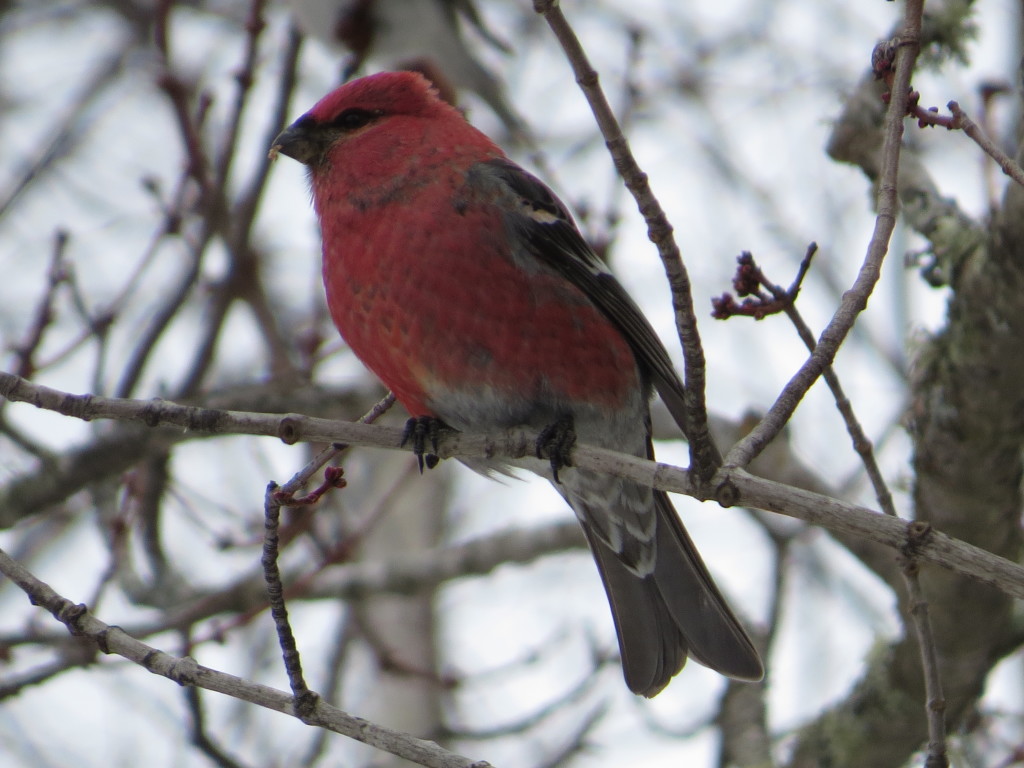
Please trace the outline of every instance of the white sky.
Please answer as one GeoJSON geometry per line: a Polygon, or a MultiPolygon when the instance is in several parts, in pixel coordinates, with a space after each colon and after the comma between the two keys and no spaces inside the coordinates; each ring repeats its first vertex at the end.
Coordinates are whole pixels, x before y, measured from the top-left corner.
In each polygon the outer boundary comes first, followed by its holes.
{"type": "MultiPolygon", "coordinates": [[[[768,406],[804,355],[783,319],[711,321],[709,298],[729,290],[735,255],[748,248],[776,281],[788,284],[807,241],[818,241],[821,259],[848,285],[863,256],[873,221],[867,185],[858,171],[830,163],[822,151],[833,117],[902,5],[882,2],[760,3],[756,0],[680,4],[674,0],[611,2],[617,16],[590,13],[582,3],[564,4],[616,105],[620,100],[624,53],[621,19],[639,20],[650,31],[637,77],[644,96],[629,138],[673,224],[691,275],[710,365],[708,399],[714,411],[733,417],[768,406]],[[698,65],[709,92],[705,105],[683,101],[671,85],[675,73],[700,45],[711,48],[698,65]],[[764,198],[726,182],[704,149],[710,143],[721,148],[764,198]],[[765,42],[740,51],[715,50],[715,43],[746,27],[759,30],[765,42]],[[681,18],[697,39],[676,39],[681,18]]],[[[151,89],[156,63],[139,52],[127,76],[88,112],[88,137],[77,158],[36,185],[0,223],[0,340],[6,349],[19,338],[43,282],[55,226],[73,233],[69,253],[84,291],[94,302],[111,301],[150,240],[157,217],[153,200],[139,190],[142,175],[173,184],[181,159],[164,103],[151,89]]],[[[581,623],[607,648],[615,638],[589,557],[576,553],[453,585],[442,594],[447,654],[480,672],[519,657],[542,638],[555,637],[556,652],[525,677],[492,690],[481,685],[461,697],[467,720],[509,721],[562,690],[557,674],[575,668],[586,649],[581,623]]],[[[0,743],[14,745],[4,764],[15,768],[71,764],[173,766],[206,765],[180,734],[180,694],[173,686],[123,662],[119,671],[80,672],[23,693],[0,709],[0,743]]],[[[844,551],[813,534],[796,546],[786,614],[771,669],[771,726],[792,729],[846,692],[875,638],[898,632],[890,600],[844,551]]],[[[0,95],[10,106],[0,116],[0,190],[8,187],[105,50],[114,48],[119,29],[100,15],[69,12],[64,19],[2,32],[0,95]]],[[[510,100],[529,121],[557,177],[549,181],[568,202],[601,210],[617,192],[599,142],[578,148],[591,120],[555,43],[546,37],[518,48],[514,61],[487,49],[480,54],[506,79],[510,100]]],[[[579,766],[711,766],[716,748],[708,731],[688,742],[654,737],[630,738],[646,717],[680,728],[714,705],[723,683],[712,673],[693,665],[655,701],[642,704],[621,687],[579,766]]],[[[283,161],[276,166],[255,231],[273,259],[265,275],[289,311],[303,312],[319,301],[317,235],[300,166],[283,161]]],[[[210,525],[229,525],[239,513],[258,515],[266,479],[291,476],[303,457],[273,442],[238,439],[190,444],[175,460],[187,464],[186,498],[224,503],[210,525]]],[[[748,617],[764,619],[771,563],[760,533],[742,513],[676,500],[715,577],[748,617]]],[[[1019,52],[1006,32],[1018,30],[1017,7],[1009,0],[980,0],[972,66],[914,78],[928,105],[955,99],[974,112],[976,84],[986,77],[1013,81],[1019,52]]],[[[457,539],[571,514],[541,480],[500,485],[453,467],[459,475],[457,539]]],[[[902,270],[895,252],[863,324],[895,348],[940,324],[945,297],[902,270]]],[[[183,67],[219,94],[210,119],[221,120],[241,51],[236,28],[181,10],[174,32],[183,67]]],[[[679,361],[663,272],[638,215],[626,204],[612,263],[679,361]]],[[[902,411],[901,386],[861,336],[845,346],[836,365],[870,436],[884,434],[902,411]]],[[[797,455],[828,478],[847,478],[858,466],[826,390],[818,386],[794,418],[792,439],[797,455]]],[[[986,208],[977,154],[963,136],[907,127],[944,192],[978,217],[986,208]]],[[[110,389],[159,291],[180,272],[182,253],[165,246],[146,272],[116,330],[103,383],[110,389]]],[[[73,543],[38,565],[38,575],[73,599],[86,599],[106,549],[85,521],[73,543]]],[[[257,718],[267,732],[242,732],[230,704],[217,714],[233,749],[257,766],[293,739],[309,739],[303,727],[270,713],[257,718]]],[[[158,396],[188,362],[203,316],[195,310],[183,316],[138,389],[141,397],[158,396]]],[[[54,449],[86,439],[97,427],[20,406],[6,411],[11,421],[54,449]]],[[[529,743],[515,739],[463,750],[500,766],[529,765],[557,743],[564,730],[550,726],[529,743]]],[[[305,55],[295,117],[333,86],[336,56],[311,43],[305,55]]],[[[245,314],[230,321],[232,345],[219,351],[224,378],[252,374],[251,346],[258,343],[245,314]]],[[[93,389],[93,357],[84,352],[45,372],[39,382],[75,393],[93,389]]],[[[181,548],[173,553],[201,582],[250,568],[243,555],[211,563],[207,553],[181,548]]],[[[800,304],[813,328],[822,328],[836,303],[812,271],[800,304]]],[[[29,608],[10,586],[0,589],[0,633],[23,627],[29,608]]],[[[899,431],[881,450],[888,478],[905,477],[910,446],[899,431]]],[[[364,375],[350,355],[341,354],[321,369],[323,382],[342,383],[364,375]]],[[[262,125],[255,117],[241,144],[239,180],[262,151],[262,125]]],[[[250,672],[227,648],[206,645],[200,661],[227,671],[250,672]]],[[[283,38],[285,10],[274,4],[263,72],[275,73],[274,48],[283,38]]],[[[491,0],[482,9],[496,29],[509,29],[522,14],[509,3],[491,0]]],[[[111,623],[128,621],[140,612],[111,592],[100,615],[111,623]]],[[[267,108],[273,86],[266,76],[257,83],[250,113],[267,108]]],[[[489,133],[500,130],[492,114],[470,98],[473,120],[489,133]]],[[[994,681],[993,690],[1005,706],[1019,705],[1019,688],[994,681]]],[[[73,330],[58,323],[42,357],[63,347],[73,330]]],[[[658,457],[686,463],[681,445],[664,445],[658,457]]],[[[299,618],[313,630],[331,619],[312,613],[299,618]]],[[[23,469],[0,460],[0,482],[23,469]]],[[[903,232],[894,247],[912,249],[922,244],[903,232]]],[[[265,683],[283,685],[279,670],[265,670],[265,683]]],[[[1010,120],[1010,97],[997,113],[1004,126],[1010,120]]],[[[13,545],[20,533],[3,531],[0,546],[13,545]]],[[[206,266],[211,277],[225,266],[215,258],[206,266]]]]}

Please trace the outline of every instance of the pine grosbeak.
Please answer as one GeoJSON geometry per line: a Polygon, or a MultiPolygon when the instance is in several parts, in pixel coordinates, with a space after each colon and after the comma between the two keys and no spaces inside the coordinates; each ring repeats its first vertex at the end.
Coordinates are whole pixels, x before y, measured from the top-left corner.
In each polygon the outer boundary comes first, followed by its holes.
{"type": "MultiPolygon", "coordinates": [[[[308,165],[323,242],[323,273],[332,319],[355,354],[386,384],[414,417],[431,417],[459,430],[490,431],[522,426],[546,434],[555,425],[569,425],[581,442],[653,459],[648,402],[655,388],[681,425],[684,389],[662,344],[635,304],[582,238],[564,205],[542,183],[507,159],[499,148],[438,97],[418,73],[380,73],[347,83],[324,98],[276,139],[274,149],[308,165]]],[[[607,592],[616,627],[626,682],[633,692],[654,697],[684,665],[688,655],[727,676],[758,681],[764,672],[758,654],[716,587],[665,493],[593,471],[562,467],[554,484],[575,512],[585,532],[607,592]]],[[[468,462],[479,468],[503,471],[501,465],[468,462]]]]}

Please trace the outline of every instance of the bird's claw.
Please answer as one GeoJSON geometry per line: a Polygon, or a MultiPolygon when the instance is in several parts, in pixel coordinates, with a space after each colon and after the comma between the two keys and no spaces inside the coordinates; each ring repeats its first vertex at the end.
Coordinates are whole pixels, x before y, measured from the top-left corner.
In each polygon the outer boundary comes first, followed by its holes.
{"type": "Polygon", "coordinates": [[[577,439],[574,427],[574,422],[572,416],[564,416],[546,427],[541,431],[536,441],[535,449],[537,458],[548,458],[552,471],[554,483],[561,483],[558,473],[560,469],[571,466],[570,455],[577,439]]]}
{"type": "Polygon", "coordinates": [[[437,454],[439,437],[442,430],[450,429],[444,422],[434,416],[420,416],[411,418],[406,422],[401,443],[401,447],[411,442],[412,450],[417,459],[419,470],[422,475],[425,465],[428,470],[436,467],[440,460],[437,454]],[[426,452],[428,441],[433,452],[426,452]]]}

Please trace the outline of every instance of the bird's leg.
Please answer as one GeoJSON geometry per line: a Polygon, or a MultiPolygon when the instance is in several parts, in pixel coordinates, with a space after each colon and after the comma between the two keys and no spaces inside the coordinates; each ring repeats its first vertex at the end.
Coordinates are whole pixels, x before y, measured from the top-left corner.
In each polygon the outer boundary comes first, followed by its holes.
{"type": "Polygon", "coordinates": [[[538,458],[549,458],[555,484],[560,482],[558,474],[560,469],[571,466],[570,455],[576,441],[576,436],[573,417],[568,415],[562,417],[542,430],[536,441],[536,454],[538,458]]]}
{"type": "Polygon", "coordinates": [[[453,429],[438,418],[433,416],[417,416],[409,419],[406,423],[401,443],[401,447],[411,441],[413,453],[416,457],[421,475],[425,466],[429,469],[435,468],[441,459],[437,456],[439,436],[442,430],[451,430],[453,429]],[[434,452],[426,452],[427,441],[434,452]]]}

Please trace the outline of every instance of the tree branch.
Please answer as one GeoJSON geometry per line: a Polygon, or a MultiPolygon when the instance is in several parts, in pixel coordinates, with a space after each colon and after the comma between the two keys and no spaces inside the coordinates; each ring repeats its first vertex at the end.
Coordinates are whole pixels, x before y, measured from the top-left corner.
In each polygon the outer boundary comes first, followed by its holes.
{"type": "MultiPolygon", "coordinates": [[[[0,549],[0,571],[18,585],[29,597],[33,604],[43,607],[66,626],[72,635],[89,638],[104,653],[122,656],[151,672],[183,685],[193,686],[220,693],[294,717],[294,698],[287,693],[203,666],[190,657],[176,657],[136,640],[118,627],[109,625],[92,616],[85,606],[66,599],[0,549]]],[[[321,727],[430,768],[489,768],[489,763],[470,759],[448,751],[431,742],[425,741],[354,716],[318,700],[303,720],[306,724],[321,727]]]]}
{"type": "Polygon", "coordinates": [[[617,170],[635,200],[648,228],[648,237],[657,247],[669,281],[684,360],[686,429],[690,447],[692,464],[700,480],[706,480],[721,463],[721,458],[709,432],[705,394],[706,380],[706,363],[694,309],[690,279],[666,215],[650,187],[647,174],[641,170],[599,84],[599,78],[568,21],[555,0],[534,0],[534,8],[547,22],[564,50],[579,84],[590,106],[617,170]]]}
{"type": "MultiPolygon", "coordinates": [[[[992,586],[1011,596],[1024,598],[1024,567],[925,526],[892,518],[860,506],[757,477],[737,468],[721,468],[712,481],[714,496],[699,496],[686,469],[580,444],[572,453],[573,466],[604,472],[662,490],[686,494],[702,500],[715,500],[724,506],[742,505],[792,516],[841,533],[852,534],[898,549],[911,545],[922,562],[930,562],[992,586]]],[[[244,434],[277,437],[289,445],[300,441],[339,442],[398,450],[402,448],[402,428],[335,421],[292,414],[283,415],[217,410],[184,406],[161,400],[143,401],[69,394],[27,381],[10,373],[0,372],[0,396],[74,417],[85,419],[105,418],[140,422],[152,427],[167,425],[213,434],[244,434]]],[[[447,433],[439,440],[438,455],[442,458],[501,458],[528,469],[542,470],[545,465],[534,457],[536,435],[519,429],[496,435],[472,435],[465,433],[447,433]]]]}

